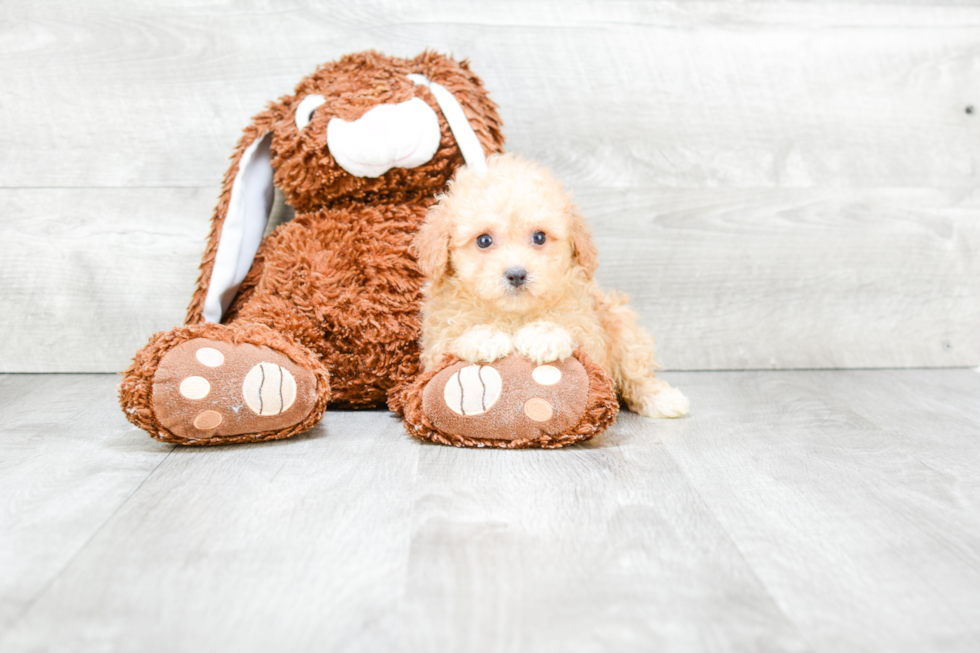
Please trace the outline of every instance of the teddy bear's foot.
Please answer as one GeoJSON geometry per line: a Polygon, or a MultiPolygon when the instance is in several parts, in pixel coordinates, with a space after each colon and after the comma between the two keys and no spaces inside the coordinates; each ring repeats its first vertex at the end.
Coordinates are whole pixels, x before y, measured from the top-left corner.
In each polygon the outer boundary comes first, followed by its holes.
{"type": "Polygon", "coordinates": [[[531,447],[556,448],[588,439],[600,433],[612,423],[618,410],[618,404],[611,379],[581,351],[563,360],[538,365],[516,354],[489,364],[475,364],[453,359],[418,379],[409,394],[404,411],[407,431],[413,436],[455,446],[515,448],[531,447]]]}
{"type": "Polygon", "coordinates": [[[145,346],[137,352],[118,387],[120,404],[128,420],[158,440],[187,445],[213,445],[286,438],[307,430],[319,422],[331,396],[328,371],[313,353],[286,335],[261,324],[237,323],[228,325],[205,323],[184,326],[155,334],[145,346]]]}
{"type": "Polygon", "coordinates": [[[161,426],[175,436],[189,440],[208,440],[283,430],[302,422],[312,411],[316,403],[316,379],[313,373],[299,366],[283,354],[268,347],[245,343],[237,344],[204,338],[195,338],[175,346],[162,358],[153,378],[152,407],[161,426]]]}

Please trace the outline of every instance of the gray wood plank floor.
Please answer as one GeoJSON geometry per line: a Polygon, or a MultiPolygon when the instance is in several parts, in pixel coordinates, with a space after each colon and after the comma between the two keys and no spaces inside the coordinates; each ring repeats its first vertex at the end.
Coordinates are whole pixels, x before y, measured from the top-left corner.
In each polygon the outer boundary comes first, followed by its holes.
{"type": "Polygon", "coordinates": [[[320,427],[291,441],[206,449],[177,448],[155,442],[125,422],[114,401],[115,377],[104,375],[4,375],[0,385],[0,651],[261,651],[976,651],[980,645],[980,375],[972,370],[708,372],[665,375],[690,395],[695,412],[683,421],[650,421],[625,412],[609,432],[590,444],[558,451],[460,450],[413,442],[389,412],[329,412],[320,427]]]}

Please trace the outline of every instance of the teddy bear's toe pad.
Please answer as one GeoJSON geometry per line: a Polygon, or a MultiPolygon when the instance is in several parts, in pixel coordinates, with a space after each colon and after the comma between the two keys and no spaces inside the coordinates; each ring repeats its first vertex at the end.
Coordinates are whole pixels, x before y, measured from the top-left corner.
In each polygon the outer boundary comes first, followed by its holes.
{"type": "Polygon", "coordinates": [[[154,376],[152,401],[154,410],[161,425],[178,437],[194,440],[272,431],[290,427],[304,420],[313,409],[316,401],[316,380],[313,373],[299,366],[283,354],[268,347],[249,344],[236,344],[202,338],[196,338],[177,345],[164,356],[154,376]]]}
{"type": "Polygon", "coordinates": [[[422,408],[434,427],[444,434],[478,440],[536,440],[545,436],[556,436],[566,432],[582,418],[588,401],[589,377],[582,365],[574,356],[544,365],[537,365],[520,356],[513,355],[490,364],[474,364],[461,361],[447,367],[431,379],[423,391],[422,408]]]}

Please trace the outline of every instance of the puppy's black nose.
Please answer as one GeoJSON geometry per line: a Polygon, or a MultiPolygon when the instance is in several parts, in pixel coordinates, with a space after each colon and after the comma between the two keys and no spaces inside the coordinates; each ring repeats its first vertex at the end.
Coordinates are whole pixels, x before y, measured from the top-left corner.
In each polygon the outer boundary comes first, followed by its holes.
{"type": "Polygon", "coordinates": [[[527,270],[522,267],[512,267],[505,270],[504,275],[512,287],[518,288],[526,284],[527,280],[527,270]]]}

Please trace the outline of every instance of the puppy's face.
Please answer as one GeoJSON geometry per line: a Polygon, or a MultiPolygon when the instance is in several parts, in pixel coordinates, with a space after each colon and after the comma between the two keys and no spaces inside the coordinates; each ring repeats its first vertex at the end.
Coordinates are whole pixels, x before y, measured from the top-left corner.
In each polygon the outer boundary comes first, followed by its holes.
{"type": "Polygon", "coordinates": [[[416,241],[416,249],[423,272],[432,279],[444,275],[455,278],[458,286],[502,311],[523,312],[545,301],[560,297],[576,274],[589,278],[595,267],[595,252],[587,227],[557,180],[546,170],[510,154],[489,157],[487,175],[480,176],[466,169],[461,170],[452,184],[449,192],[431,212],[416,241]]]}
{"type": "Polygon", "coordinates": [[[573,263],[573,253],[569,238],[569,218],[563,211],[563,206],[532,195],[485,197],[486,209],[473,214],[459,216],[450,240],[450,260],[456,276],[467,289],[481,299],[509,312],[525,310],[538,300],[545,300],[561,293],[567,274],[573,263]]]}

